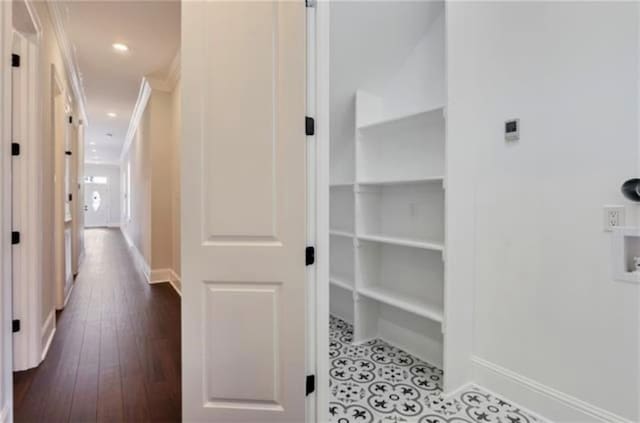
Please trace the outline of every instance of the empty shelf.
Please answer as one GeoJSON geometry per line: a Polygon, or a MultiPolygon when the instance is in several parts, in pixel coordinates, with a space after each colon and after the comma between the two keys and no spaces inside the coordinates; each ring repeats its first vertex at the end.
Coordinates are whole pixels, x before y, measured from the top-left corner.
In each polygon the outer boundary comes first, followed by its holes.
{"type": "Polygon", "coordinates": [[[349,187],[354,185],[354,183],[352,182],[341,182],[337,183],[330,183],[330,188],[344,188],[349,187]]]}
{"type": "Polygon", "coordinates": [[[351,238],[355,235],[351,232],[340,230],[331,230],[329,231],[330,235],[346,237],[349,237],[351,238]]]}
{"type": "Polygon", "coordinates": [[[358,129],[363,130],[372,129],[386,125],[396,123],[415,118],[439,118],[444,119],[444,107],[440,106],[432,109],[411,113],[406,114],[394,117],[387,118],[377,121],[372,122],[359,126],[358,129]]]}
{"type": "Polygon", "coordinates": [[[330,282],[331,284],[339,287],[346,290],[353,291],[353,283],[349,282],[342,278],[331,275],[330,278],[330,282]]]}
{"type": "Polygon", "coordinates": [[[384,243],[388,244],[404,246],[429,250],[438,251],[442,252],[444,249],[444,245],[441,243],[435,243],[423,241],[404,238],[386,236],[374,235],[358,235],[358,239],[368,241],[384,243]]]}
{"type": "Polygon", "coordinates": [[[376,181],[361,181],[357,183],[360,185],[381,185],[385,186],[396,185],[407,185],[424,183],[435,182],[444,182],[444,176],[433,176],[429,177],[414,179],[386,180],[376,181]]]}
{"type": "Polygon", "coordinates": [[[387,289],[369,286],[369,287],[358,288],[357,292],[364,296],[386,304],[437,322],[442,323],[443,319],[443,310],[441,306],[421,302],[411,298],[406,298],[398,295],[387,289]]]}

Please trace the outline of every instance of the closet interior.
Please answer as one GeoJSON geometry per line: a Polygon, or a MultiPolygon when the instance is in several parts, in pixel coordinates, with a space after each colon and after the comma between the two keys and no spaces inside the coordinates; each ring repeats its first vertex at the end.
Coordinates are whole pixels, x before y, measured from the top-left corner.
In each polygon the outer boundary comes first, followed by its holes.
{"type": "Polygon", "coordinates": [[[445,77],[445,8],[443,2],[334,2],[331,7],[330,116],[331,123],[330,242],[330,314],[353,325],[353,344],[360,344],[373,339],[380,339],[440,368],[443,364],[443,326],[445,306],[445,201],[446,195],[445,162],[446,142],[445,119],[446,94],[445,77]]]}

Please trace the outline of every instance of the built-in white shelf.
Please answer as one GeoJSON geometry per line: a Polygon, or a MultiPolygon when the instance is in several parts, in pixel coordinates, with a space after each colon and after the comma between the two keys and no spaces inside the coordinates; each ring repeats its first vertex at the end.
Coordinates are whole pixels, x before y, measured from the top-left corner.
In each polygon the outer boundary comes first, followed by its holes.
{"type": "Polygon", "coordinates": [[[376,235],[361,235],[363,234],[357,236],[358,239],[368,241],[408,247],[418,248],[427,250],[438,251],[442,252],[444,249],[444,245],[441,243],[437,243],[418,240],[388,236],[376,235]]]}
{"type": "Polygon", "coordinates": [[[349,291],[353,291],[354,287],[354,283],[345,279],[334,275],[330,275],[330,283],[341,288],[349,291]]]}
{"type": "Polygon", "coordinates": [[[369,286],[356,289],[357,293],[364,296],[411,313],[437,322],[442,323],[444,314],[442,306],[421,302],[411,298],[403,297],[391,290],[379,287],[369,286]]]}
{"type": "Polygon", "coordinates": [[[338,182],[336,183],[330,183],[330,188],[346,188],[351,187],[355,184],[352,182],[338,182]]]}
{"type": "Polygon", "coordinates": [[[444,106],[440,106],[426,110],[381,119],[381,120],[370,122],[362,125],[357,128],[360,130],[370,130],[385,126],[390,124],[401,123],[404,121],[415,119],[444,119],[444,106]]]}
{"type": "Polygon", "coordinates": [[[382,186],[405,185],[411,185],[416,184],[437,182],[442,183],[444,182],[444,176],[436,176],[414,179],[383,180],[377,181],[359,181],[358,184],[364,186],[382,186]]]}
{"type": "Polygon", "coordinates": [[[346,237],[351,238],[355,235],[351,232],[339,230],[333,230],[333,229],[329,231],[330,235],[335,236],[346,237]]]}

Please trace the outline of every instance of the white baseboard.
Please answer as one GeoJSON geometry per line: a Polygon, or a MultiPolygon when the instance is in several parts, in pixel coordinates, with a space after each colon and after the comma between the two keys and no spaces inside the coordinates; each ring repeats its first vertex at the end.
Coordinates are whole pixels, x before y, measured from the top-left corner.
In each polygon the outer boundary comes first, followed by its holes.
{"type": "Polygon", "coordinates": [[[54,337],[56,331],[55,322],[55,310],[52,310],[46,320],[44,324],[42,325],[41,334],[42,343],[43,347],[40,361],[44,360],[47,354],[54,337]]]}
{"type": "Polygon", "coordinates": [[[74,284],[73,275],[70,275],[70,277],[66,282],[67,286],[69,286],[69,288],[64,300],[63,309],[65,308],[69,300],[74,287],[74,284]]]}
{"type": "Polygon", "coordinates": [[[171,278],[170,283],[171,285],[177,293],[181,296],[181,279],[179,275],[172,269],[171,270],[171,278]]]}
{"type": "Polygon", "coordinates": [[[150,284],[163,283],[169,283],[177,293],[181,296],[181,280],[179,275],[172,269],[153,269],[151,272],[151,276],[149,282],[150,284]]]}
{"type": "Polygon", "coordinates": [[[153,284],[157,283],[170,282],[171,280],[171,269],[152,269],[150,273],[150,276],[149,283],[153,284]]]}
{"type": "Polygon", "coordinates": [[[138,269],[146,278],[147,282],[151,283],[151,270],[149,265],[146,261],[144,257],[130,238],[125,230],[121,226],[120,230],[123,235],[131,253],[135,264],[138,269]]]}
{"type": "Polygon", "coordinates": [[[1,411],[0,412],[0,423],[9,423],[12,421],[11,412],[11,404],[8,400],[3,406],[1,411]]]}
{"type": "Polygon", "coordinates": [[[472,357],[474,382],[482,389],[496,392],[514,402],[525,407],[528,413],[542,415],[544,419],[556,422],[603,422],[630,423],[631,421],[625,418],[550,387],[479,357],[472,357]]]}

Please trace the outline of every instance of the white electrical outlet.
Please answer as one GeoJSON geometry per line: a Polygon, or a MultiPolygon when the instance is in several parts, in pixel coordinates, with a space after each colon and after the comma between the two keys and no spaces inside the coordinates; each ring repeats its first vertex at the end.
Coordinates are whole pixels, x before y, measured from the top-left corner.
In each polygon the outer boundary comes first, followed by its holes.
{"type": "Polygon", "coordinates": [[[625,225],[625,210],[624,206],[604,206],[604,216],[603,229],[606,231],[613,231],[613,228],[620,227],[625,225]]]}

